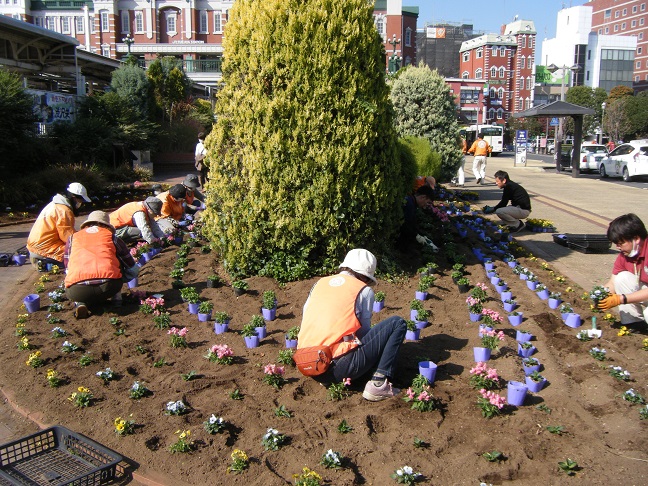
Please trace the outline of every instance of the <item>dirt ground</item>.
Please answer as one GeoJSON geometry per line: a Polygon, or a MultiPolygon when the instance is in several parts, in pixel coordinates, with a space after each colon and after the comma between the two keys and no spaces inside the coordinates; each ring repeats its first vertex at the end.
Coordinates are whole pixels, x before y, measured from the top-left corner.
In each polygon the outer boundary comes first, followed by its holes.
{"type": "MultiPolygon", "coordinates": [[[[41,296],[42,307],[25,322],[31,351],[16,348],[15,325],[22,297],[33,292],[34,281],[12,291],[16,296],[1,332],[5,347],[0,359],[0,380],[24,409],[42,412],[43,423],[64,425],[119,452],[135,463],[136,472],[164,484],[293,484],[293,475],[306,467],[317,471],[329,485],[391,484],[391,473],[407,464],[422,474],[420,484],[543,484],[648,484],[648,420],[640,420],[638,405],[622,400],[622,393],[631,388],[648,397],[647,351],[642,349],[645,327],[623,337],[598,315],[603,338],[585,343],[575,338],[577,330],[564,326],[558,310],[550,310],[502,260],[495,261],[498,272],[508,283],[525,317],[522,327],[532,332],[547,385],[538,394],[528,394],[523,407],[505,406],[500,416],[484,419],[477,405],[478,391],[470,387],[470,369],[474,366],[473,347],[478,345],[477,324],[469,321],[465,299],[450,278],[450,265],[440,258],[437,280],[425,305],[434,314],[418,342],[406,341],[401,348],[395,385],[406,389],[418,372],[417,362],[430,359],[439,365],[433,389],[439,410],[421,413],[399,398],[373,403],[362,400],[363,381],[352,383],[350,397],[340,401],[328,401],[326,388],[286,366],[287,384],[278,390],[263,382],[263,366],[276,362],[287,329],[300,324],[302,306],[315,279],[281,285],[267,278],[249,278],[249,292],[237,298],[229,285],[206,289],[206,276],[217,272],[226,277],[214,254],[192,249],[184,282],[197,288],[202,298],[214,302],[214,311],[227,311],[233,318],[228,332],[217,336],[211,323],[198,322],[170,284],[169,272],[176,258],[177,247],[170,247],[142,267],[138,290],[163,294],[175,327],[187,327],[188,348],[171,348],[167,331],[154,328],[152,317],[138,312],[138,304],[126,301],[122,307],[98,309],[87,320],[75,320],[70,303],[65,301],[59,324],[47,324],[49,292],[63,280],[61,275],[52,276],[41,296]],[[264,290],[275,290],[278,301],[277,319],[267,323],[268,335],[256,349],[247,349],[238,331],[260,310],[264,290]],[[234,351],[234,365],[210,363],[204,356],[213,344],[228,344],[234,351]],[[226,474],[233,449],[244,450],[250,458],[249,468],[240,475],[226,474]],[[287,436],[287,443],[277,451],[265,451],[260,440],[270,427],[287,436]],[[195,447],[191,453],[170,453],[169,448],[181,430],[190,430],[195,447]],[[67,398],[81,386],[89,388],[94,396],[91,406],[77,409],[67,398]],[[345,457],[341,470],[326,469],[318,463],[329,448],[345,457]],[[136,424],[134,435],[116,436],[113,423],[115,417],[131,418],[136,424]],[[210,436],[202,425],[213,413],[227,422],[224,432],[210,436]],[[165,403],[182,399],[190,411],[180,416],[165,415],[165,403]],[[137,401],[128,397],[135,380],[146,385],[153,393],[137,401]],[[35,370],[25,364],[30,352],[41,350],[46,365],[35,370]],[[631,381],[622,383],[608,374],[610,364],[631,372],[631,381]],[[570,457],[579,466],[570,480],[557,465],[570,457]],[[46,381],[47,369],[54,369],[64,379],[61,387],[51,388],[46,381]],[[608,361],[597,362],[587,352],[594,346],[606,348],[608,361]],[[95,374],[109,366],[117,377],[105,385],[95,374]],[[77,352],[62,354],[60,346],[65,339],[81,347],[77,352]],[[69,333],[67,338],[52,339],[50,330],[57,325],[69,333]],[[500,450],[504,459],[489,463],[481,454],[500,450]],[[82,368],[78,358],[88,352],[95,362],[82,368]],[[274,410],[283,405],[292,417],[276,417],[274,410]],[[353,428],[348,434],[337,432],[342,419],[353,428]],[[550,433],[546,426],[563,426],[563,434],[550,433]],[[195,370],[196,378],[185,382],[180,375],[195,370]],[[229,393],[238,388],[243,399],[232,400],[229,393]],[[424,447],[414,447],[415,437],[424,440],[424,447]],[[110,323],[112,316],[123,321],[117,327],[110,323]],[[167,364],[154,366],[163,357],[167,364]]],[[[386,308],[373,316],[374,323],[396,314],[407,318],[419,276],[413,275],[391,282],[380,279],[376,289],[386,292],[386,308]]],[[[534,258],[520,257],[519,263],[533,270],[552,291],[560,291],[584,318],[583,330],[591,326],[589,303],[581,299],[582,290],[567,280],[563,284],[534,258]]],[[[515,329],[507,323],[500,325],[507,337],[489,363],[504,380],[525,381],[520,358],[516,354],[515,329]]],[[[469,282],[489,284],[487,308],[503,311],[498,294],[470,249],[481,244],[470,238],[456,238],[458,252],[466,254],[469,282]]],[[[506,386],[498,392],[506,397],[506,386]]]]}

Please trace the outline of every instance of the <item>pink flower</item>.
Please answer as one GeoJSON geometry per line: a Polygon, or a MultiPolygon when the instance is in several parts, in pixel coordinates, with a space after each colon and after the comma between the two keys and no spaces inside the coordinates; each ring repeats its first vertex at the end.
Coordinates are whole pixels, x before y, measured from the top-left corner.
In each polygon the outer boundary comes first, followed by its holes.
{"type": "Polygon", "coordinates": [[[485,372],[487,368],[486,363],[484,362],[478,362],[475,366],[475,367],[470,370],[470,374],[481,374],[485,372]]]}
{"type": "Polygon", "coordinates": [[[212,354],[216,354],[219,359],[232,356],[234,355],[233,351],[228,345],[224,344],[216,344],[216,345],[211,346],[210,351],[212,354]]]}
{"type": "Polygon", "coordinates": [[[496,369],[491,369],[493,368],[486,370],[486,378],[488,379],[495,380],[499,380],[498,374],[496,369]]]}
{"type": "Polygon", "coordinates": [[[276,375],[280,376],[284,375],[285,369],[283,366],[278,366],[274,364],[267,364],[264,368],[264,373],[268,375],[276,375]]]}
{"type": "Polygon", "coordinates": [[[131,256],[134,257],[137,255],[137,249],[135,248],[131,248],[130,251],[131,256]]]}
{"type": "Polygon", "coordinates": [[[178,332],[178,336],[183,337],[185,337],[188,331],[189,330],[185,327],[178,332]]]}
{"type": "Polygon", "coordinates": [[[133,186],[136,188],[138,188],[143,184],[139,181],[135,181],[133,184],[133,186]]]}
{"type": "Polygon", "coordinates": [[[475,285],[475,286],[485,291],[489,290],[488,289],[488,287],[483,283],[480,282],[475,285]]]}
{"type": "Polygon", "coordinates": [[[429,395],[426,391],[422,391],[417,398],[417,400],[422,401],[428,401],[431,399],[431,395],[429,395]]]}
{"type": "Polygon", "coordinates": [[[351,386],[351,378],[344,378],[343,380],[343,384],[346,386],[351,386]]]}
{"type": "Polygon", "coordinates": [[[181,329],[180,329],[173,327],[167,331],[169,335],[174,335],[180,337],[185,337],[188,331],[186,327],[181,329]]]}
{"type": "Polygon", "coordinates": [[[411,387],[407,389],[406,393],[409,399],[414,399],[415,395],[415,394],[411,387]]]}

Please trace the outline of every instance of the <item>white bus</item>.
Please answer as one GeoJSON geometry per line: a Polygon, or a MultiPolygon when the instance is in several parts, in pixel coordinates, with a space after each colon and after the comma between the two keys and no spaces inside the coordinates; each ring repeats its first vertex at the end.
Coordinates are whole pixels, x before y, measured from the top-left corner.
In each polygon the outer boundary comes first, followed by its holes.
{"type": "Polygon", "coordinates": [[[472,125],[461,130],[466,139],[468,147],[469,148],[476,139],[477,133],[480,133],[487,142],[488,142],[492,149],[492,155],[495,156],[499,154],[503,151],[503,127],[498,125],[472,125]]]}

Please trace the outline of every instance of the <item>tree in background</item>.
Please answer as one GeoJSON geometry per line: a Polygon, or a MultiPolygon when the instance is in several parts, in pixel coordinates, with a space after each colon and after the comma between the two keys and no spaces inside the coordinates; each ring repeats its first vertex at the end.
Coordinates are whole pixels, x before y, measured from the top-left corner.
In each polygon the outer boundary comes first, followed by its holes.
{"type": "Polygon", "coordinates": [[[631,87],[619,85],[612,88],[607,98],[608,101],[611,102],[621,98],[629,97],[634,96],[634,91],[631,87]]]}
{"type": "Polygon", "coordinates": [[[20,77],[5,70],[0,70],[0,123],[0,177],[3,181],[7,175],[17,170],[24,170],[35,161],[30,161],[31,150],[36,118],[34,114],[32,97],[25,92],[20,77]]]}
{"type": "MultiPolygon", "coordinates": [[[[580,106],[593,109],[596,113],[593,115],[585,115],[583,118],[583,134],[595,134],[601,125],[602,109],[602,103],[607,100],[607,92],[602,88],[593,88],[586,86],[575,86],[568,90],[565,97],[567,102],[580,106]]],[[[574,130],[574,123],[572,117],[565,117],[565,133],[573,134],[574,130]]]]}
{"type": "Polygon", "coordinates": [[[425,65],[417,67],[410,66],[402,71],[392,83],[390,96],[395,112],[395,124],[398,135],[402,137],[407,136],[423,137],[428,140],[433,151],[440,155],[441,161],[440,173],[435,174],[418,174],[422,175],[433,175],[441,180],[447,181],[454,177],[461,159],[461,151],[458,144],[459,130],[457,119],[457,108],[449,87],[445,82],[443,77],[425,65]]]}
{"type": "Polygon", "coordinates": [[[617,141],[622,140],[625,135],[631,130],[631,123],[627,115],[626,108],[626,104],[630,97],[621,97],[611,101],[606,104],[605,116],[603,122],[603,131],[608,134],[611,140],[617,141]]]}
{"type": "Polygon", "coordinates": [[[304,278],[333,268],[348,249],[359,246],[377,249],[386,244],[399,228],[402,216],[402,200],[411,181],[405,181],[403,163],[399,158],[384,72],[384,48],[373,21],[373,5],[364,0],[265,0],[237,0],[230,12],[223,65],[224,87],[219,93],[216,108],[217,121],[207,141],[209,173],[208,191],[210,202],[205,217],[209,233],[220,250],[228,271],[233,275],[265,274],[281,281],[304,278]]]}
{"type": "Polygon", "coordinates": [[[630,138],[645,138],[648,133],[648,92],[644,91],[637,94],[636,96],[624,98],[625,113],[628,119],[630,129],[626,135],[630,135],[630,138]]]}
{"type": "Polygon", "coordinates": [[[146,73],[150,81],[157,104],[162,109],[163,117],[166,116],[172,124],[174,117],[174,106],[188,98],[191,86],[191,82],[184,72],[181,60],[170,56],[167,56],[157,59],[150,64],[146,73]]]}
{"type": "Polygon", "coordinates": [[[151,98],[149,95],[151,87],[150,83],[145,71],[137,65],[127,63],[121,66],[116,70],[112,72],[111,85],[112,90],[121,98],[125,100],[132,107],[139,112],[141,118],[145,119],[148,118],[150,112],[151,98]]]}

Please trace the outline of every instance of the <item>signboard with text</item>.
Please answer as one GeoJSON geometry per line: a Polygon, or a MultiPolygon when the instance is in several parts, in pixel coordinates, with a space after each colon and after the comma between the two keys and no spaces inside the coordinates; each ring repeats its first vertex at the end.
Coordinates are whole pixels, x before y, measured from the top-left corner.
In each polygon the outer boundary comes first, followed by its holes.
{"type": "Polygon", "coordinates": [[[515,157],[514,166],[519,165],[526,166],[527,158],[527,154],[528,130],[516,130],[515,143],[515,157]]]}
{"type": "Polygon", "coordinates": [[[75,119],[75,112],[76,96],[67,94],[46,91],[32,90],[25,90],[29,95],[33,97],[33,110],[38,122],[45,124],[50,124],[61,121],[73,122],[75,119]]]}

